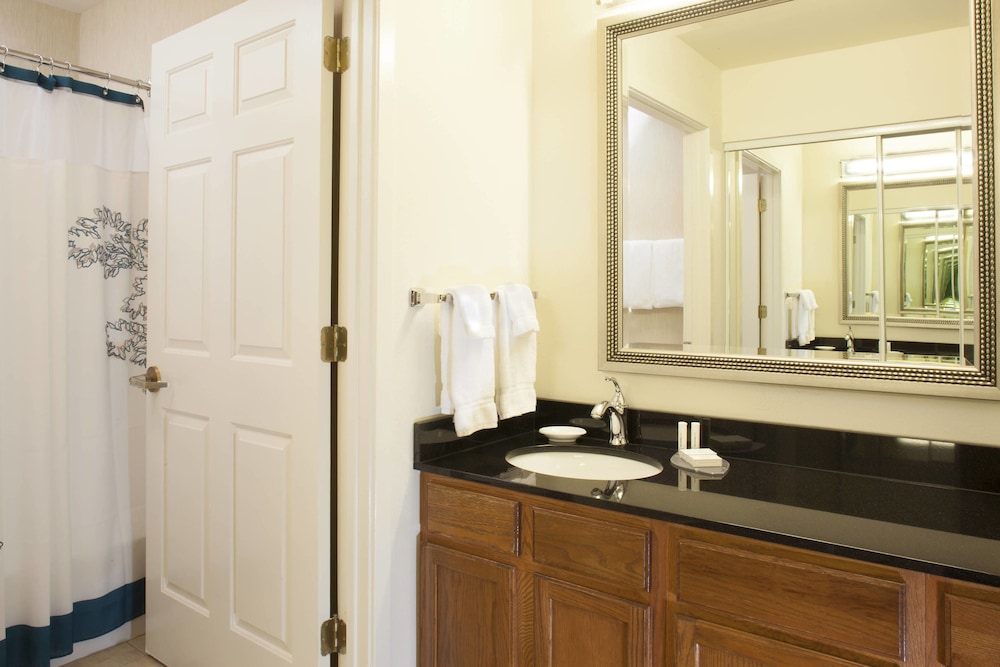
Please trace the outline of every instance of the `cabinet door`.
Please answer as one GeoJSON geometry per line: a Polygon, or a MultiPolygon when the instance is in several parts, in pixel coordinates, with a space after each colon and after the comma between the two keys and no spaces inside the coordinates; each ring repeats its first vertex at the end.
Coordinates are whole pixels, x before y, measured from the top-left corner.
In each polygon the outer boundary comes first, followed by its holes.
{"type": "Polygon", "coordinates": [[[421,625],[420,629],[421,663],[422,667],[457,667],[461,666],[502,667],[515,665],[516,628],[515,624],[516,574],[514,567],[432,545],[425,545],[422,550],[421,573],[421,625]]]}
{"type": "Polygon", "coordinates": [[[949,667],[975,667],[989,665],[1000,665],[1000,592],[972,586],[952,585],[947,588],[942,600],[944,605],[944,624],[941,635],[944,652],[942,663],[949,667]]]}
{"type": "Polygon", "coordinates": [[[537,667],[648,667],[651,663],[648,607],[612,596],[540,576],[535,577],[536,638],[537,667]]]}
{"type": "Polygon", "coordinates": [[[677,618],[677,667],[853,667],[859,664],[785,644],[777,641],[689,618],[677,618]]]}

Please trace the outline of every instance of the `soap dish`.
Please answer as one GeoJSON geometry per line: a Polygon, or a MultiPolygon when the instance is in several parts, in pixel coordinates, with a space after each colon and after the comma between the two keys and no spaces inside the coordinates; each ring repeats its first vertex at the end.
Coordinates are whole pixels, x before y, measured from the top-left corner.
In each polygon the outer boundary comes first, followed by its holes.
{"type": "Polygon", "coordinates": [[[581,436],[586,434],[586,429],[572,426],[563,426],[547,426],[539,429],[539,433],[546,437],[551,443],[573,443],[581,436]]]}
{"type": "Polygon", "coordinates": [[[730,463],[724,459],[720,459],[722,464],[715,466],[693,465],[685,460],[679,453],[674,453],[670,459],[670,464],[675,468],[691,475],[712,479],[720,479],[728,473],[730,467],[730,463]]]}

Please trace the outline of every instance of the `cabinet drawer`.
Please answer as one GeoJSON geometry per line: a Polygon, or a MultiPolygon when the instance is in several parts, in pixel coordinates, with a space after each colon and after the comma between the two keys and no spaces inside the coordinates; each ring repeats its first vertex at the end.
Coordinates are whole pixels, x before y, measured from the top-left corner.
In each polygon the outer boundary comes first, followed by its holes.
{"type": "Polygon", "coordinates": [[[683,666],[720,665],[736,666],[765,665],[769,667],[862,667],[858,663],[812,651],[699,620],[681,617],[677,622],[677,665],[683,666]]]}
{"type": "Polygon", "coordinates": [[[424,530],[430,536],[438,536],[501,554],[518,555],[520,550],[521,503],[515,500],[476,492],[435,481],[427,481],[423,495],[424,503],[424,530]]]}
{"type": "Polygon", "coordinates": [[[905,584],[894,570],[885,567],[884,578],[874,573],[873,566],[852,571],[850,561],[837,562],[836,566],[796,558],[793,550],[770,546],[757,552],[752,541],[730,539],[729,544],[682,538],[678,540],[677,581],[678,600],[801,636],[882,654],[897,659],[902,658],[905,617],[905,584]]]}
{"type": "Polygon", "coordinates": [[[579,516],[539,507],[533,507],[532,557],[536,564],[557,568],[563,572],[581,575],[589,582],[604,582],[627,590],[648,592],[650,579],[649,566],[651,533],[648,527],[612,523],[588,516],[579,516]]]}

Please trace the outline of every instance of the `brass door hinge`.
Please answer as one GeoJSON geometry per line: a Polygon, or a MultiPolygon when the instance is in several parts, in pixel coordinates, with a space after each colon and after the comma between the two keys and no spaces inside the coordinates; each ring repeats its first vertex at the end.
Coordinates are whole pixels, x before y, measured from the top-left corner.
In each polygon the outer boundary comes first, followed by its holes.
{"type": "Polygon", "coordinates": [[[767,211],[767,200],[759,197],[758,202],[758,212],[763,213],[767,211]]]}
{"type": "Polygon", "coordinates": [[[767,305],[758,305],[758,319],[765,319],[767,316],[767,305]]]}
{"type": "Polygon", "coordinates": [[[346,361],[347,357],[348,337],[347,328],[337,325],[323,327],[321,331],[321,361],[327,363],[336,363],[346,361]]]}
{"type": "Polygon", "coordinates": [[[335,73],[343,73],[349,68],[350,46],[349,37],[335,38],[327,35],[324,39],[324,48],[323,63],[325,68],[329,71],[335,73]]]}
{"type": "Polygon", "coordinates": [[[321,629],[321,655],[325,656],[336,653],[341,655],[346,654],[347,632],[346,622],[335,614],[333,617],[323,622],[321,629]]]}

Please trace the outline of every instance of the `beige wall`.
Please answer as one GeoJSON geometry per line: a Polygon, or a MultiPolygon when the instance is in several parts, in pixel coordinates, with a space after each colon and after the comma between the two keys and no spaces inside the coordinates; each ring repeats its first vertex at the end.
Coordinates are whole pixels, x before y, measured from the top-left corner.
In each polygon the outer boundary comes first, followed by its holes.
{"type": "Polygon", "coordinates": [[[969,115],[971,108],[971,89],[970,42],[967,29],[958,28],[851,48],[728,70],[723,73],[723,140],[727,142],[812,132],[832,128],[868,127],[900,122],[969,115]],[[916,78],[900,74],[914,71],[927,71],[926,77],[916,78]],[[748,108],[763,113],[747,113],[748,108]]]}
{"type": "MultiPolygon", "coordinates": [[[[535,5],[532,218],[532,282],[541,295],[538,303],[543,330],[539,337],[539,395],[546,397],[591,403],[608,397],[609,387],[598,367],[604,315],[604,213],[602,171],[604,126],[601,72],[602,54],[596,30],[601,8],[575,0],[553,0],[535,5]]],[[[829,389],[620,372],[615,373],[633,407],[700,415],[984,443],[1000,446],[1000,406],[991,401],[866,392],[859,389],[829,389]]]]}
{"type": "Polygon", "coordinates": [[[129,79],[147,80],[150,76],[151,47],[155,42],[238,4],[242,0],[172,0],[168,3],[161,0],[105,0],[93,8],[82,13],[80,19],[80,64],[101,71],[108,71],[129,79]]]}
{"type": "Polygon", "coordinates": [[[361,230],[373,240],[375,256],[374,274],[365,283],[375,303],[376,340],[357,343],[371,346],[375,366],[374,395],[359,409],[373,410],[374,428],[371,512],[375,518],[373,577],[374,635],[370,665],[413,665],[416,658],[416,538],[419,527],[418,475],[412,469],[412,424],[416,419],[438,412],[437,306],[407,307],[407,290],[418,285],[436,292],[461,283],[480,283],[488,287],[507,282],[530,282],[530,203],[531,82],[531,0],[480,1],[476,0],[379,0],[377,214],[373,230],[361,230]]]}
{"type": "MultiPolygon", "coordinates": [[[[80,19],[78,14],[62,10],[30,0],[1,0],[0,5],[0,42],[10,48],[30,53],[38,53],[57,60],[75,63],[79,62],[79,31],[80,19]]],[[[29,64],[11,57],[10,64],[26,68],[29,64]]]]}
{"type": "MultiPolygon", "coordinates": [[[[31,0],[1,0],[0,5],[0,42],[11,48],[42,55],[100,71],[109,71],[124,78],[147,80],[150,75],[150,57],[152,44],[167,36],[238,4],[242,0],[173,0],[169,3],[158,0],[107,0],[80,14],[59,9],[31,0]]],[[[24,62],[11,59],[12,64],[27,66],[24,62]]]]}
{"type": "Polygon", "coordinates": [[[713,148],[721,148],[721,133],[716,130],[722,127],[723,91],[722,71],[679,39],[660,39],[654,34],[633,39],[626,40],[622,48],[623,86],[633,87],[671,109],[684,115],[705,127],[716,129],[711,138],[713,148]],[[672,63],[669,69],[664,68],[663,63],[672,63]]]}

